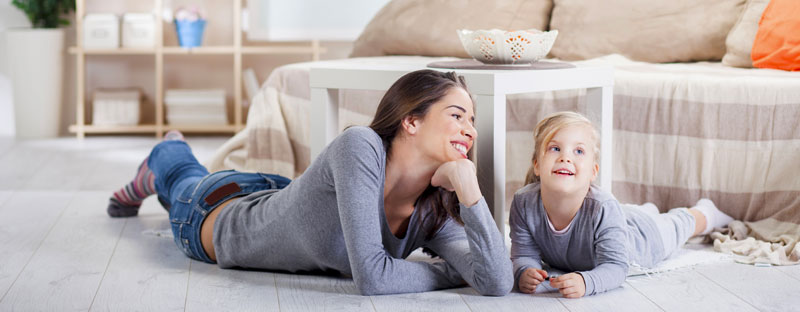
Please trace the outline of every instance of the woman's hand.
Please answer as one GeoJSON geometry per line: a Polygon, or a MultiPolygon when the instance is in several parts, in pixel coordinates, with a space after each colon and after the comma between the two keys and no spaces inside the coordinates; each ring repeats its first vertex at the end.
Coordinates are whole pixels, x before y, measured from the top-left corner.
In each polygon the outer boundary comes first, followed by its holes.
{"type": "Polygon", "coordinates": [[[534,293],[537,286],[544,281],[547,276],[547,272],[543,270],[534,268],[527,268],[520,276],[519,283],[518,287],[521,292],[529,294],[534,293]]]}
{"type": "Polygon", "coordinates": [[[442,164],[435,172],[431,180],[431,185],[444,188],[449,191],[455,191],[460,202],[466,206],[473,206],[479,201],[482,196],[478,185],[475,166],[473,162],[467,159],[460,159],[442,164]]]}
{"type": "Polygon", "coordinates": [[[585,286],[585,282],[581,274],[577,273],[569,273],[550,280],[550,286],[554,288],[558,288],[560,293],[566,298],[579,298],[585,295],[586,288],[585,286]]]}

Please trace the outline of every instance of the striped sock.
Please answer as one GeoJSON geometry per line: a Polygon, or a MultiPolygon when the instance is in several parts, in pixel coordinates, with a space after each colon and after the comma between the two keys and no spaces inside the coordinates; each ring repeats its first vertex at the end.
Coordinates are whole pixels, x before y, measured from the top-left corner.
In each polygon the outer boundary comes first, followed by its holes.
{"type": "Polygon", "coordinates": [[[128,217],[137,215],[140,207],[144,199],[148,196],[155,193],[154,175],[147,165],[147,157],[139,167],[136,175],[132,181],[117,191],[110,197],[110,201],[107,210],[108,214],[112,217],[128,217]]]}
{"type": "MultiPolygon", "coordinates": [[[[125,217],[136,216],[143,201],[148,196],[156,193],[154,182],[154,175],[147,165],[148,157],[142,163],[137,170],[137,174],[132,181],[117,191],[110,197],[107,209],[108,214],[112,217],[125,217]]],[[[181,141],[186,141],[181,132],[177,130],[171,130],[165,134],[164,141],[176,140],[181,141]]],[[[159,201],[165,209],[169,210],[169,203],[159,197],[159,201]]]]}

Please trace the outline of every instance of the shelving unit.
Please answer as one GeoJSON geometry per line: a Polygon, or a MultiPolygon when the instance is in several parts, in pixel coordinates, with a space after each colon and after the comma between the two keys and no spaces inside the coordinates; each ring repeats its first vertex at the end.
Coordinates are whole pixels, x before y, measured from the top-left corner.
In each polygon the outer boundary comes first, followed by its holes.
{"type": "Polygon", "coordinates": [[[244,128],[242,105],[242,55],[268,55],[272,54],[295,55],[310,55],[313,61],[319,60],[320,54],[325,52],[316,39],[307,45],[243,46],[241,24],[242,0],[232,0],[233,10],[233,44],[221,46],[204,46],[192,48],[184,48],[164,45],[164,24],[161,18],[162,0],[154,0],[153,13],[156,17],[155,33],[156,43],[153,49],[134,49],[128,48],[106,49],[83,49],[83,18],[86,12],[86,0],[77,0],[76,5],[76,46],[70,47],[68,51],[76,56],[77,88],[76,124],[69,127],[69,131],[76,134],[77,138],[82,139],[87,134],[131,134],[154,133],[156,137],[160,137],[167,131],[174,129],[190,133],[196,132],[209,133],[234,133],[244,128]],[[155,113],[155,124],[141,124],[133,126],[94,126],[86,123],[86,105],[89,105],[86,98],[86,57],[94,55],[152,55],[155,63],[155,93],[154,97],[155,113]],[[164,55],[176,56],[187,55],[229,55],[233,57],[233,123],[225,125],[173,125],[165,123],[164,104],[164,55]]]}

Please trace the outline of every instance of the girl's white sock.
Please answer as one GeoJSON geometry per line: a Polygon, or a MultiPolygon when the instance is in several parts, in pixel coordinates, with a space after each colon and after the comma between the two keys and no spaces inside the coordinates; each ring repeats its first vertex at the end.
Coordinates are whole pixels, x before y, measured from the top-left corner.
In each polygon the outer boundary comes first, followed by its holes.
{"type": "Polygon", "coordinates": [[[704,198],[698,201],[693,208],[694,208],[701,212],[706,218],[706,227],[700,235],[705,235],[710,234],[713,228],[721,228],[727,226],[731,222],[735,220],[728,215],[719,210],[714,204],[711,200],[704,198]]]}

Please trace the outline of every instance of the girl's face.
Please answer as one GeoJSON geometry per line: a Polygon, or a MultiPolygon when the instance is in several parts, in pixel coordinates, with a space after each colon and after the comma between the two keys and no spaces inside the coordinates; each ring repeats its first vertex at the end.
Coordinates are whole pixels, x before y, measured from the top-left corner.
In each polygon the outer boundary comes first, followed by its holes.
{"type": "Polygon", "coordinates": [[[420,152],[440,163],[466,158],[473,144],[477,134],[473,124],[474,120],[474,112],[473,103],[468,93],[460,87],[452,87],[441,100],[433,104],[422,119],[414,119],[409,117],[404,121],[409,132],[416,136],[420,152]]]}
{"type": "Polygon", "coordinates": [[[540,178],[541,184],[543,189],[564,195],[573,195],[587,192],[590,184],[596,177],[600,167],[595,161],[594,148],[595,144],[590,127],[585,125],[572,125],[558,130],[551,140],[544,145],[544,150],[534,163],[534,171],[540,178]]]}

